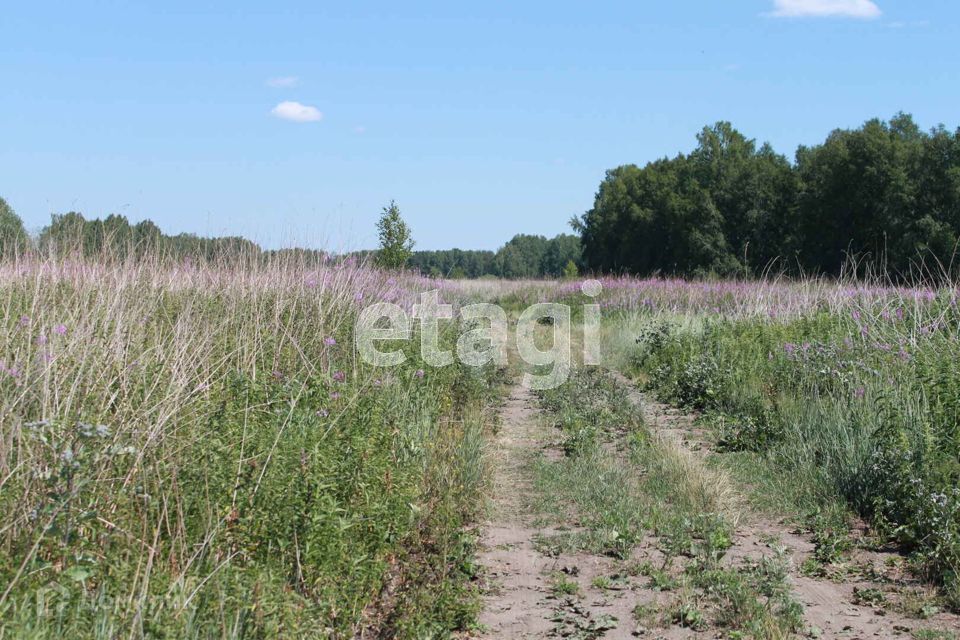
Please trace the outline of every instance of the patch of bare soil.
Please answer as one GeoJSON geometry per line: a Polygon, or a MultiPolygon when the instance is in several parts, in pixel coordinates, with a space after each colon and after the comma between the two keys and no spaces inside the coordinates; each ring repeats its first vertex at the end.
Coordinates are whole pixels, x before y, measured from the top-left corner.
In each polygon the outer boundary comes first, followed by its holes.
{"type": "MultiPolygon", "coordinates": [[[[666,607],[669,597],[644,586],[646,579],[622,575],[622,563],[612,558],[580,552],[565,553],[536,542],[562,532],[559,528],[538,526],[534,515],[525,510],[528,494],[532,490],[523,468],[531,453],[541,451],[550,459],[554,458],[551,444],[555,435],[539,421],[539,411],[530,391],[517,384],[500,414],[500,429],[495,440],[493,453],[494,487],[490,520],[484,524],[478,561],[483,569],[485,591],[480,619],[482,638],[520,639],[525,638],[620,639],[637,637],[649,633],[634,622],[633,609],[638,604],[666,607]]],[[[675,638],[711,637],[686,629],[660,629],[650,637],[675,638]]]]}

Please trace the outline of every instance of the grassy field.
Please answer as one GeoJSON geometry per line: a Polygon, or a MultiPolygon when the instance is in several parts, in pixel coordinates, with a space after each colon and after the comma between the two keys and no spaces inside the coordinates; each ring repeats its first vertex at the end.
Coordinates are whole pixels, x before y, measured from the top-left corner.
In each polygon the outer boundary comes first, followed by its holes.
{"type": "MultiPolygon", "coordinates": [[[[813,629],[794,593],[788,563],[778,551],[746,564],[731,564],[744,508],[785,517],[815,542],[802,575],[833,580],[851,547],[894,547],[909,557],[907,572],[937,590],[917,611],[931,615],[960,607],[960,383],[957,291],[826,282],[696,282],[610,278],[595,300],[582,295],[579,281],[440,281],[384,272],[348,262],[309,266],[292,260],[223,263],[26,258],[0,266],[0,513],[0,638],[442,637],[483,634],[484,570],[477,565],[478,529],[493,495],[488,450],[499,426],[494,413],[517,378],[517,368],[429,367],[420,359],[417,340],[404,343],[408,358],[400,367],[379,370],[361,362],[353,348],[354,321],[369,301],[390,301],[409,309],[421,291],[436,289],[452,304],[498,301],[513,318],[528,304],[550,300],[570,304],[575,324],[583,320],[583,303],[600,304],[605,368],[624,373],[646,394],[687,415],[707,454],[695,453],[648,425],[627,380],[581,366],[567,384],[538,394],[536,412],[550,436],[525,464],[530,512],[560,527],[530,541],[537,555],[590,554],[615,561],[618,573],[593,576],[593,589],[612,594],[634,579],[633,594],[670,592],[671,600],[639,599],[631,605],[636,624],[728,632],[733,637],[790,637],[813,629]],[[850,536],[858,521],[869,528],[865,539],[850,536]]],[[[575,629],[578,637],[602,637],[613,623],[570,619],[567,612],[555,631],[575,629]]],[[[548,590],[569,603],[584,587],[551,573],[548,590]]],[[[457,327],[451,323],[442,340],[453,345],[457,327]]]]}
{"type": "Polygon", "coordinates": [[[843,528],[836,523],[853,513],[867,520],[880,540],[893,541],[909,552],[914,571],[940,584],[952,607],[960,605],[960,371],[955,364],[960,353],[960,318],[956,289],[900,288],[809,281],[801,283],[697,283],[619,280],[607,283],[609,335],[614,346],[608,352],[615,366],[630,372],[664,400],[697,413],[730,467],[755,488],[754,501],[805,514],[809,524],[822,529],[843,528]]]}
{"type": "Polygon", "coordinates": [[[352,329],[357,310],[366,300],[390,300],[407,305],[429,283],[349,265],[311,269],[295,264],[206,265],[29,259],[0,268],[0,304],[3,308],[0,384],[0,591],[0,638],[94,637],[345,637],[362,629],[387,627],[404,636],[430,635],[466,625],[477,603],[466,587],[473,539],[464,527],[479,514],[484,482],[482,439],[488,406],[497,392],[496,371],[463,367],[425,368],[414,351],[402,367],[376,371],[354,358],[352,329]]]}

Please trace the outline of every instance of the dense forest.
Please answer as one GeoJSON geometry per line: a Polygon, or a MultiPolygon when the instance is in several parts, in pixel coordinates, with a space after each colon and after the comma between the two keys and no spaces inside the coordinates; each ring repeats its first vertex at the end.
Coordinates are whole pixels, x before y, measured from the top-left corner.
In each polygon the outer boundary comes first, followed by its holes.
{"type": "Polygon", "coordinates": [[[593,208],[571,222],[582,236],[584,262],[591,271],[648,274],[659,272],[683,275],[756,275],[769,268],[790,273],[838,274],[853,263],[882,270],[891,276],[956,274],[953,258],[960,232],[960,129],[951,133],[942,126],[924,133],[909,115],[899,114],[888,122],[872,119],[856,130],[834,130],[821,145],[798,148],[793,164],[766,144],[758,146],[724,121],[703,129],[693,152],[653,162],[641,168],[631,164],[610,170],[599,188],[593,208]]]}
{"type": "MultiPolygon", "coordinates": [[[[960,234],[960,128],[952,133],[942,126],[925,133],[908,114],[898,114],[888,122],[875,119],[854,130],[834,130],[822,144],[797,149],[793,163],[766,144],[758,145],[724,121],[703,129],[692,152],[654,161],[644,166],[626,165],[607,171],[590,210],[570,221],[578,235],[562,234],[550,239],[537,235],[518,234],[497,251],[469,250],[412,251],[407,266],[425,275],[454,278],[491,276],[507,278],[572,277],[584,271],[596,273],[669,274],[689,276],[757,276],[768,270],[793,274],[838,274],[854,265],[892,275],[955,276],[960,268],[953,260],[960,234]]],[[[13,210],[0,198],[0,251],[21,251],[31,243],[43,250],[80,250],[89,254],[109,253],[118,256],[160,252],[169,256],[208,259],[289,253],[308,259],[328,260],[326,252],[300,249],[269,253],[242,237],[205,238],[190,234],[166,235],[150,219],[131,225],[123,215],[90,220],[75,212],[55,216],[36,238],[30,238],[13,210]]],[[[363,258],[369,251],[349,254],[363,258]]]]}

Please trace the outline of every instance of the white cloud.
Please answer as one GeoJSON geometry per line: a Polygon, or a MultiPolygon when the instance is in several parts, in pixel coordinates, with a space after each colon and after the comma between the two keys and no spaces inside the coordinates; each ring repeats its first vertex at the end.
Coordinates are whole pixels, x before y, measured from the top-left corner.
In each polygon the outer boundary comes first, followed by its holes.
{"type": "Polygon", "coordinates": [[[774,9],[769,15],[776,17],[790,18],[803,17],[840,17],[864,19],[878,18],[882,13],[879,7],[871,0],[774,0],[774,9]]]}
{"type": "Polygon", "coordinates": [[[320,121],[324,115],[315,107],[306,105],[293,101],[284,101],[275,106],[271,111],[272,115],[279,118],[290,121],[300,123],[320,121]]]}
{"type": "Polygon", "coordinates": [[[277,88],[293,88],[299,85],[300,79],[296,76],[285,76],[281,77],[276,77],[268,79],[266,83],[268,87],[277,88]]]}

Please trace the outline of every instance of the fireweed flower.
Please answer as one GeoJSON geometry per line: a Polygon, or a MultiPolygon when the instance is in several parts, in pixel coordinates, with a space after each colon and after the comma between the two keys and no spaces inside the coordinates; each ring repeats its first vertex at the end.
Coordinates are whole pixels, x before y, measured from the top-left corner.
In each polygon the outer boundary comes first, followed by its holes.
{"type": "Polygon", "coordinates": [[[788,356],[792,356],[794,353],[796,349],[796,345],[792,343],[785,343],[784,346],[784,350],[787,354],[788,356]]]}
{"type": "Polygon", "coordinates": [[[346,378],[344,371],[336,370],[332,375],[333,380],[337,382],[344,382],[346,378]]]}
{"type": "Polygon", "coordinates": [[[854,396],[859,399],[862,399],[865,395],[865,388],[863,387],[857,387],[854,392],[854,396]]]}
{"type": "Polygon", "coordinates": [[[5,361],[0,361],[0,371],[6,374],[12,378],[19,378],[21,372],[16,366],[12,365],[8,367],[5,361]]]}
{"type": "Polygon", "coordinates": [[[30,322],[30,317],[26,315],[24,315],[20,317],[19,323],[21,327],[25,327],[29,326],[30,322]]]}
{"type": "Polygon", "coordinates": [[[337,343],[336,339],[333,337],[325,337],[323,341],[325,345],[330,346],[336,345],[337,343]]]}
{"type": "Polygon", "coordinates": [[[423,369],[419,369],[414,373],[415,377],[423,379],[422,378],[424,377],[425,373],[423,369]]]}
{"type": "Polygon", "coordinates": [[[54,332],[58,335],[63,336],[67,334],[68,330],[65,324],[59,324],[54,328],[54,332]]]}

